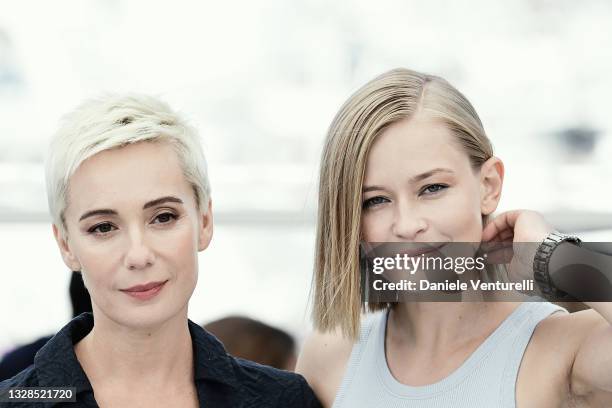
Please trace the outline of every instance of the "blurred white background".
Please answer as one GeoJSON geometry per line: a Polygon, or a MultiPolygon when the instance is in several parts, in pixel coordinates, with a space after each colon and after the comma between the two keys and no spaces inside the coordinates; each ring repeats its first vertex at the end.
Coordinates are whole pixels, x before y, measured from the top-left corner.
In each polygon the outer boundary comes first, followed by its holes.
{"type": "Polygon", "coordinates": [[[242,313],[279,326],[301,336],[309,329],[307,303],[313,258],[317,165],[326,128],[343,101],[361,84],[388,69],[402,66],[443,76],[468,96],[478,111],[498,154],[506,164],[506,182],[501,210],[522,207],[540,210],[563,231],[585,231],[583,238],[612,242],[612,160],[612,116],[609,112],[609,96],[612,89],[612,1],[533,0],[456,2],[451,0],[432,2],[397,0],[364,1],[266,0],[255,2],[78,0],[46,2],[0,0],[0,302],[0,351],[55,331],[71,317],[67,292],[69,274],[55,246],[47,213],[42,162],[48,141],[61,116],[82,100],[105,92],[137,91],[158,95],[188,116],[201,132],[209,164],[216,218],[215,236],[211,247],[201,255],[200,281],[191,303],[190,317],[199,323],[231,313],[242,313]],[[230,281],[232,289],[220,289],[230,281]]]}

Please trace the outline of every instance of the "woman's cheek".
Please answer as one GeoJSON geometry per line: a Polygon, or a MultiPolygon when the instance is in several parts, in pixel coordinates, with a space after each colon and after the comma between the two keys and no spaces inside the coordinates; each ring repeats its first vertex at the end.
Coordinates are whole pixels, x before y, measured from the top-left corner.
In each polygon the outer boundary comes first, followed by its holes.
{"type": "Polygon", "coordinates": [[[192,228],[182,227],[175,230],[169,235],[160,236],[159,248],[164,248],[164,252],[169,256],[179,259],[189,259],[193,258],[192,252],[197,252],[197,242],[194,238],[194,232],[192,228]]]}
{"type": "Polygon", "coordinates": [[[378,210],[365,212],[362,218],[362,233],[364,241],[369,242],[385,242],[389,240],[386,233],[391,228],[389,216],[389,211],[385,211],[384,209],[376,209],[378,210]]]}
{"type": "Polygon", "coordinates": [[[456,210],[448,213],[449,220],[448,221],[450,225],[454,225],[454,235],[457,239],[454,241],[469,242],[480,242],[481,232],[482,234],[481,221],[481,215],[478,208],[468,205],[463,205],[460,207],[458,206],[456,210]]]}

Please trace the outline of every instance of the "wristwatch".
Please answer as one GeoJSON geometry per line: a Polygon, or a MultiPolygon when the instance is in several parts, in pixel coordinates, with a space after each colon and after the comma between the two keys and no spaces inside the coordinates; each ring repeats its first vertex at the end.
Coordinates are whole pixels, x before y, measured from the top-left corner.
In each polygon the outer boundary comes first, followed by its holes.
{"type": "Polygon", "coordinates": [[[553,252],[562,242],[570,242],[578,245],[582,242],[578,237],[564,234],[554,231],[549,234],[543,241],[538,248],[535,255],[533,264],[534,278],[543,294],[549,299],[554,300],[565,300],[570,296],[565,292],[555,287],[550,277],[549,270],[549,262],[553,252]]]}

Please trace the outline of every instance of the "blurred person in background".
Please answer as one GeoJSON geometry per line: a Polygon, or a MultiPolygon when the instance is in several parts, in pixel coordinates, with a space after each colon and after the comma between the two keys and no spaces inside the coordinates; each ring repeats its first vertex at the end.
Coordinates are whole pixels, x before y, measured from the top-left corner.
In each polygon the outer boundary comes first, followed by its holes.
{"type": "Polygon", "coordinates": [[[493,149],[476,112],[466,97],[442,78],[405,69],[395,69],[377,77],[360,88],[345,102],[329,128],[321,163],[315,268],[313,318],[317,331],[307,339],[296,369],[306,377],[325,407],[506,407],[612,407],[612,307],[609,278],[600,273],[610,269],[610,258],[576,245],[576,238],[557,234],[538,212],[523,210],[510,211],[493,216],[501,197],[504,174],[503,162],[493,155],[493,149]],[[557,292],[566,292],[592,309],[570,314],[566,310],[539,297],[524,302],[484,301],[489,294],[479,289],[469,301],[408,301],[363,302],[359,261],[359,244],[364,243],[453,243],[539,243],[533,253],[515,252],[512,262],[525,260],[525,279],[535,279],[548,300],[557,292]],[[608,290],[602,301],[592,301],[575,294],[598,283],[608,290]],[[566,266],[579,267],[573,281],[563,279],[566,266]],[[588,265],[591,278],[579,278],[588,265]]]}
{"type": "Polygon", "coordinates": [[[226,349],[231,355],[287,371],[294,371],[296,360],[295,342],[292,336],[284,331],[248,317],[236,316],[230,316],[207,323],[204,328],[217,337],[224,345],[226,349]]]}
{"type": "Polygon", "coordinates": [[[65,264],[71,269],[82,273],[84,283],[91,296],[93,314],[86,313],[72,320],[37,353],[34,364],[11,379],[0,383],[0,391],[10,387],[75,387],[78,406],[217,407],[251,406],[264,407],[318,407],[319,403],[304,379],[298,375],[229,356],[216,338],[188,319],[188,302],[195,288],[199,271],[198,253],[209,246],[213,232],[213,217],[206,163],[197,132],[165,103],[145,95],[111,95],[85,102],[66,117],[52,141],[46,165],[47,191],[55,238],[65,264]]]}
{"type": "MultiPolygon", "coordinates": [[[[54,336],[44,336],[31,343],[19,347],[14,350],[7,353],[0,362],[0,381],[10,378],[26,368],[33,364],[35,355],[44,344],[54,336]]],[[[83,283],[82,278],[79,272],[72,271],[69,287],[69,294],[72,307],[72,318],[76,317],[85,312],[92,312],[91,300],[88,292],[83,283]]]]}

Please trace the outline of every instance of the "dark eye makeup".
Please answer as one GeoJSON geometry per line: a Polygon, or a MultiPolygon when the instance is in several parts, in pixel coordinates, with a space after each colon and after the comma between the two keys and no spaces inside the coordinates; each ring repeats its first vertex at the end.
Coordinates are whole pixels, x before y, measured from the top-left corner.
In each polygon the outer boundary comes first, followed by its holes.
{"type": "MultiPolygon", "coordinates": [[[[88,233],[96,235],[105,235],[118,228],[111,223],[107,222],[103,222],[90,227],[87,231],[88,233]]],[[[172,222],[178,218],[176,214],[167,211],[156,215],[151,224],[168,224],[172,222]]]]}
{"type": "Polygon", "coordinates": [[[361,208],[365,209],[368,209],[377,205],[379,205],[390,201],[386,198],[381,196],[377,196],[366,199],[363,203],[361,208]]]}
{"type": "MultiPolygon", "coordinates": [[[[429,196],[434,195],[448,188],[449,186],[445,184],[435,183],[424,186],[419,192],[419,196],[429,196]]],[[[367,199],[363,201],[362,206],[363,210],[369,209],[374,207],[391,201],[387,198],[382,196],[376,196],[367,199]]]]}
{"type": "Polygon", "coordinates": [[[448,186],[448,185],[437,183],[433,184],[430,184],[423,187],[420,192],[420,195],[424,194],[429,195],[437,193],[449,187],[448,186]]]}

